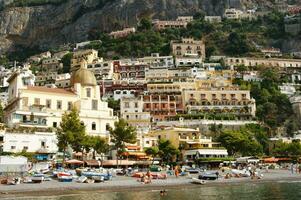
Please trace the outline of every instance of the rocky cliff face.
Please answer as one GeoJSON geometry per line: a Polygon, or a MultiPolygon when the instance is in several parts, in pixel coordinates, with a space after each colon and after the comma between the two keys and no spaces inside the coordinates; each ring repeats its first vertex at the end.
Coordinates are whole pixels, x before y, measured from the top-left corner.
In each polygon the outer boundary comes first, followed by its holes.
{"type": "MultiPolygon", "coordinates": [[[[135,24],[140,17],[147,16],[164,19],[169,18],[174,18],[179,15],[191,15],[199,11],[203,11],[210,15],[221,15],[226,7],[230,6],[238,7],[255,6],[257,1],[243,0],[107,0],[103,1],[95,0],[67,0],[66,3],[58,5],[47,5],[28,7],[8,7],[3,9],[0,13],[0,54],[14,50],[19,46],[30,48],[48,49],[65,43],[82,41],[87,39],[89,31],[97,29],[98,30],[108,31],[122,27],[135,24]]],[[[2,3],[9,1],[4,0],[0,0],[0,6],[6,6],[2,3]]]]}

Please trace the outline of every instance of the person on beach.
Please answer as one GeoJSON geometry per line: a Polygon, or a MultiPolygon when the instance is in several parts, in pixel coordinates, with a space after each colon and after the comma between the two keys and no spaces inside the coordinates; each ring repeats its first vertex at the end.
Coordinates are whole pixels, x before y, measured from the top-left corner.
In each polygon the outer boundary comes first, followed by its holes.
{"type": "Polygon", "coordinates": [[[146,174],[147,179],[148,177],[148,182],[151,183],[151,177],[152,177],[149,169],[146,174]]]}
{"type": "Polygon", "coordinates": [[[179,170],[177,165],[175,168],[175,175],[177,179],[179,175],[179,170]]]}

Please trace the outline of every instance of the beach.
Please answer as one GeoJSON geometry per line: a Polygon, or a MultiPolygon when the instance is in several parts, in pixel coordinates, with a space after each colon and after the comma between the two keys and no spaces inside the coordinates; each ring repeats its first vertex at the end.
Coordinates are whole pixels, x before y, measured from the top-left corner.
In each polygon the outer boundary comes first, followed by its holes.
{"type": "Polygon", "coordinates": [[[266,182],[281,181],[301,181],[301,174],[291,174],[291,172],[287,170],[271,170],[267,172],[263,172],[263,178],[258,180],[253,180],[249,177],[227,179],[221,178],[215,181],[207,181],[205,185],[197,185],[191,184],[191,177],[195,177],[198,175],[193,175],[190,177],[185,176],[176,178],[174,177],[169,177],[165,180],[152,180],[152,183],[148,184],[143,184],[138,182],[136,178],[119,176],[113,178],[113,180],[102,183],[95,183],[91,184],[71,182],[72,183],[63,183],[56,180],[40,183],[42,184],[22,184],[13,186],[5,185],[0,185],[0,198],[24,197],[27,196],[42,196],[63,195],[78,194],[90,191],[118,192],[123,191],[128,191],[155,190],[184,187],[207,187],[219,185],[239,184],[244,183],[254,183],[258,184],[266,182]]]}

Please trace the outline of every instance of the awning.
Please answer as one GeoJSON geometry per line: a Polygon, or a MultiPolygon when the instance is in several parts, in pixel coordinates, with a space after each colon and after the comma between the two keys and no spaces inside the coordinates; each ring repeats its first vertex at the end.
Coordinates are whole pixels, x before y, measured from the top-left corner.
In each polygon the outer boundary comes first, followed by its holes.
{"type": "Polygon", "coordinates": [[[89,166],[100,166],[101,164],[101,162],[96,160],[85,160],[87,161],[83,161],[89,166]]]}
{"type": "Polygon", "coordinates": [[[264,161],[266,163],[275,163],[279,161],[279,159],[275,158],[265,158],[264,161]]]}
{"type": "Polygon", "coordinates": [[[140,146],[127,146],[125,147],[129,150],[140,150],[140,146]]]}
{"type": "Polygon", "coordinates": [[[81,161],[75,159],[71,159],[73,160],[69,160],[64,163],[68,164],[72,164],[74,165],[78,164],[79,165],[84,163],[85,162],[81,161]]]}
{"type": "Polygon", "coordinates": [[[132,156],[143,157],[147,156],[146,153],[142,152],[125,152],[123,153],[122,154],[122,155],[127,156],[132,156]]]}

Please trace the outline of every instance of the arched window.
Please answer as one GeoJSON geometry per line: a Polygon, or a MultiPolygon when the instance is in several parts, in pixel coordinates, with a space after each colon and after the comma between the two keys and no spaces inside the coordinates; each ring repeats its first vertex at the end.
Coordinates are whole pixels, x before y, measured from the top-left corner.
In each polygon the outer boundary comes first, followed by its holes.
{"type": "Polygon", "coordinates": [[[92,124],[92,130],[96,130],[96,123],[94,121],[92,124]]]}

